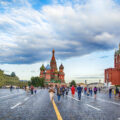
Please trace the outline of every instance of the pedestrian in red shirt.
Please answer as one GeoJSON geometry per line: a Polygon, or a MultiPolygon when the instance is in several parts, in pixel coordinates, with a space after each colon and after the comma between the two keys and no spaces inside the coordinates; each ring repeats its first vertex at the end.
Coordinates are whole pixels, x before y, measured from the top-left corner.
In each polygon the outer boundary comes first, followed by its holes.
{"type": "Polygon", "coordinates": [[[75,88],[73,84],[71,90],[72,96],[74,99],[75,92],[75,88]]]}

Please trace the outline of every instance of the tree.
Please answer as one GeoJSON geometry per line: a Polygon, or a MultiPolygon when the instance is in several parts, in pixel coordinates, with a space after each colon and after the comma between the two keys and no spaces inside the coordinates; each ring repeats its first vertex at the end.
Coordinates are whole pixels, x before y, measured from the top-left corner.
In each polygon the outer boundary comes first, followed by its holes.
{"type": "Polygon", "coordinates": [[[31,80],[32,81],[28,84],[35,86],[36,87],[40,87],[38,86],[44,87],[44,79],[39,77],[32,77],[31,80]]]}
{"type": "Polygon", "coordinates": [[[75,80],[73,80],[70,82],[70,86],[74,85],[74,87],[76,87],[76,83],[75,80]]]}
{"type": "Polygon", "coordinates": [[[31,86],[31,81],[28,81],[28,86],[31,86]]]}
{"type": "Polygon", "coordinates": [[[15,77],[16,76],[15,72],[12,72],[11,75],[11,77],[15,77]]]}

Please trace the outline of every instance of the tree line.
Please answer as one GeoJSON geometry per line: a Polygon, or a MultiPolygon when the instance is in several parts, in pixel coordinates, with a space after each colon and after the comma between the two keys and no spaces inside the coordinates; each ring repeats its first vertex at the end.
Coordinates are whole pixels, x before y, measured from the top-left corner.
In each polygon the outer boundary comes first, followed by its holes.
{"type": "Polygon", "coordinates": [[[39,87],[44,87],[44,82],[45,84],[44,79],[45,78],[35,77],[31,77],[31,79],[28,83],[29,86],[34,85],[32,86],[39,87]]]}

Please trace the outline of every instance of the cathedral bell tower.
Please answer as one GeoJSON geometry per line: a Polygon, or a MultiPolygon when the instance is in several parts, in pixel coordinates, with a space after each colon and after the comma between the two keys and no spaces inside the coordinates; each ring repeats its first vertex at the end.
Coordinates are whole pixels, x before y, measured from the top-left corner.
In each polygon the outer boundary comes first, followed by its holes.
{"type": "Polygon", "coordinates": [[[53,48],[52,53],[52,57],[50,62],[51,72],[51,79],[54,79],[55,73],[56,69],[57,71],[57,66],[55,56],[55,50],[53,48]]]}

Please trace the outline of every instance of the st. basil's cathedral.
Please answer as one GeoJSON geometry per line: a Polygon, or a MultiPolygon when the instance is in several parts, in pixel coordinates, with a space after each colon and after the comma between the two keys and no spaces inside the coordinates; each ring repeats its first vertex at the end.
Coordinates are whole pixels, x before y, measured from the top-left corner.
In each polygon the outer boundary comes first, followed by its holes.
{"type": "Polygon", "coordinates": [[[59,67],[59,72],[58,70],[56,61],[55,56],[55,50],[53,49],[52,53],[52,57],[50,62],[50,66],[49,64],[45,67],[43,64],[40,68],[40,78],[44,78],[46,83],[55,82],[61,83],[65,83],[64,76],[65,78],[64,70],[64,66],[61,64],[59,67]]]}

